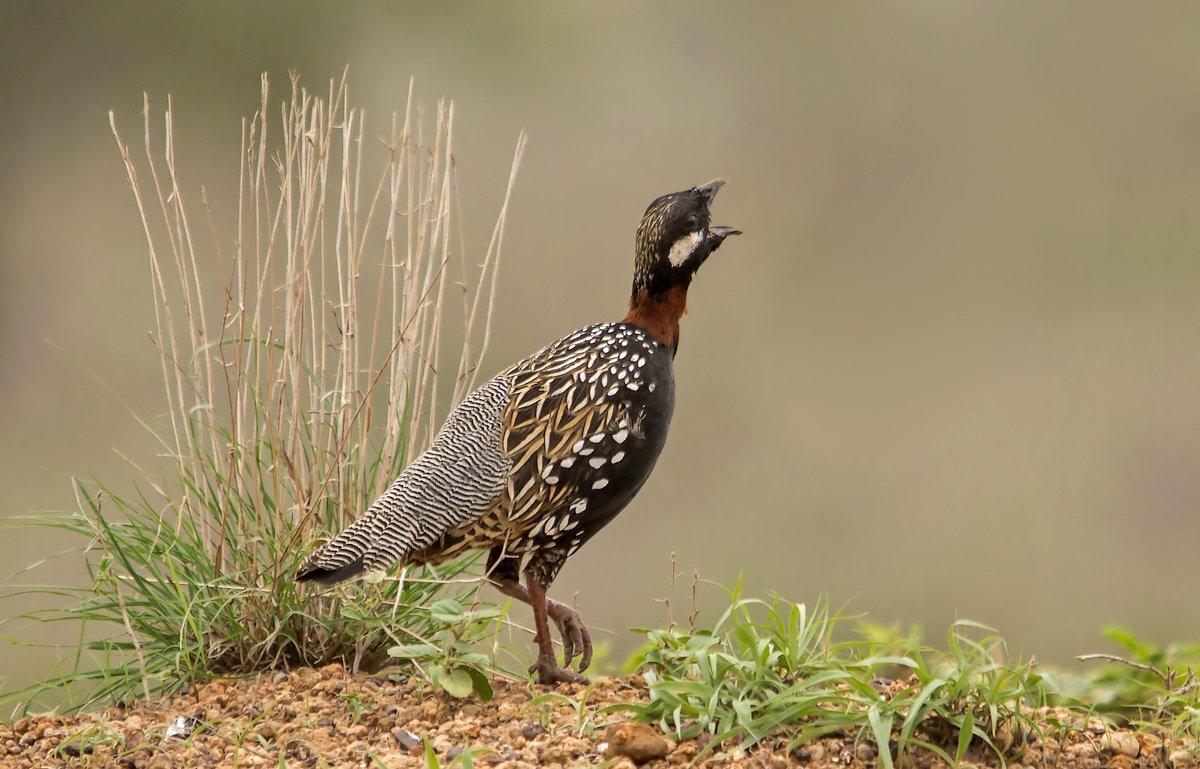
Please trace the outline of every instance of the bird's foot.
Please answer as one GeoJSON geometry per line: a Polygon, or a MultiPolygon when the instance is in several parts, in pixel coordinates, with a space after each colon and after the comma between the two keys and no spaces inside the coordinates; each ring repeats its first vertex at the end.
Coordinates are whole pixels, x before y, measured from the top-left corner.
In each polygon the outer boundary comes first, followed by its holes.
{"type": "Polygon", "coordinates": [[[592,659],[593,649],[590,633],[577,610],[561,602],[550,600],[547,602],[548,614],[558,628],[564,648],[564,665],[569,668],[573,659],[578,655],[580,659],[578,669],[581,674],[588,668],[592,659]]]}
{"type": "Polygon", "coordinates": [[[538,683],[545,685],[554,685],[561,682],[587,684],[588,678],[567,668],[559,667],[555,660],[540,657],[529,669],[530,674],[536,673],[538,683]]]}

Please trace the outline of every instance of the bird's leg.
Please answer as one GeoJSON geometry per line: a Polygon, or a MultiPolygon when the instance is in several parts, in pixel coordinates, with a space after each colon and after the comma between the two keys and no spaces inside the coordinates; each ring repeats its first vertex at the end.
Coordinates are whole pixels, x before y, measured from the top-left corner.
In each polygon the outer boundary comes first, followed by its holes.
{"type": "Polygon", "coordinates": [[[564,650],[564,664],[569,667],[576,654],[581,655],[578,669],[581,674],[589,667],[593,653],[592,641],[589,631],[577,610],[570,606],[552,599],[547,599],[547,608],[549,616],[555,623],[563,640],[564,650]]]}
{"type": "MultiPolygon", "coordinates": [[[[553,599],[546,598],[547,614],[557,627],[561,637],[564,650],[564,665],[568,667],[576,656],[580,656],[579,672],[584,672],[591,663],[593,649],[590,634],[577,610],[572,607],[553,599]]],[[[533,606],[529,591],[518,582],[519,557],[506,555],[498,547],[490,553],[485,576],[492,585],[503,594],[533,606]]]]}
{"type": "Polygon", "coordinates": [[[587,678],[567,668],[558,666],[548,628],[549,610],[544,586],[531,574],[527,573],[527,590],[533,613],[536,633],[535,640],[538,646],[538,657],[530,672],[537,671],[539,683],[551,685],[561,681],[576,683],[587,683],[587,678]]]}

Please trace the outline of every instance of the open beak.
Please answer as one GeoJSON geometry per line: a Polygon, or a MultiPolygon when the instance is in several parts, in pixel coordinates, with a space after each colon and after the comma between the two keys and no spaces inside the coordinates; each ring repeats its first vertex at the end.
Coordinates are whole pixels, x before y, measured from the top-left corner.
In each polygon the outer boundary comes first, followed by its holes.
{"type": "MultiPolygon", "coordinates": [[[[741,230],[726,226],[711,226],[708,232],[707,239],[711,242],[714,249],[718,246],[729,236],[742,234],[741,230]]],[[[726,183],[725,179],[717,178],[707,183],[694,187],[695,191],[702,195],[706,202],[710,204],[721,187],[726,183]]]]}
{"type": "Polygon", "coordinates": [[[729,236],[742,234],[742,231],[732,227],[724,226],[711,226],[708,232],[707,239],[713,243],[713,248],[717,247],[729,236]]]}

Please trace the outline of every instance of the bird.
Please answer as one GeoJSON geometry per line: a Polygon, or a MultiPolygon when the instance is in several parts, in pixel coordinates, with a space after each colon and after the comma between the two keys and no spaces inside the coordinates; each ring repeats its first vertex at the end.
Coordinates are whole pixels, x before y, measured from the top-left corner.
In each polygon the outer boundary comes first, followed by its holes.
{"type": "Polygon", "coordinates": [[[742,233],[733,227],[711,225],[710,206],[725,180],[716,180],[658,197],[646,208],[635,234],[633,279],[628,309],[622,321],[593,324],[569,334],[506,369],[465,397],[450,413],[426,451],[413,460],[364,514],[308,557],[296,573],[296,581],[329,584],[398,564],[436,564],[471,550],[487,550],[485,578],[503,594],[528,604],[533,612],[537,658],[530,671],[542,685],[585,682],[593,651],[591,635],[576,608],[546,596],[563,563],[628,505],[648,479],[665,444],[675,402],[674,359],[679,348],[681,316],[687,311],[687,291],[697,272],[728,237],[742,233]],[[563,642],[564,665],[557,664],[548,623],[554,622],[563,642]],[[574,657],[579,656],[578,672],[570,668],[574,657]]]}

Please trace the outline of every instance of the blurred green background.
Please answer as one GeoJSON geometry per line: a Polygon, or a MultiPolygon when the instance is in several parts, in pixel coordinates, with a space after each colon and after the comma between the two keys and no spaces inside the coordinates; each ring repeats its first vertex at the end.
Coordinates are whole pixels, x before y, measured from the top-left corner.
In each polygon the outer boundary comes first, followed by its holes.
{"type": "MultiPolygon", "coordinates": [[[[567,566],[556,588],[628,650],[630,625],[659,623],[672,550],[683,569],[728,582],[744,569],[748,588],[808,601],[822,595],[883,620],[918,621],[935,631],[958,615],[996,624],[1014,646],[1056,661],[1098,646],[1097,629],[1116,621],[1157,639],[1199,637],[1200,443],[1200,7],[1190,4],[906,2],[882,5],[730,3],[60,3],[0,1],[0,461],[1,515],[72,507],[67,474],[93,474],[119,486],[132,474],[111,448],[145,458],[152,446],[121,405],[86,373],[92,369],[143,415],[161,412],[157,361],[146,337],[153,320],[142,235],[106,121],[112,108],[135,143],[143,89],[159,100],[173,94],[183,179],[227,200],[236,183],[239,118],[255,109],[260,71],[272,72],[279,97],[292,67],[318,89],[350,63],[353,94],[379,136],[414,76],[425,105],[446,94],[458,103],[456,144],[469,245],[485,246],[519,129],[531,135],[510,218],[489,372],[582,324],[621,316],[629,287],[633,228],[654,196],[721,175],[730,179],[717,204],[717,220],[746,230],[706,266],[694,288],[677,361],[678,401],[672,436],[656,474],[635,503],[567,566]]],[[[67,545],[38,532],[10,531],[0,541],[4,574],[67,545]]],[[[0,645],[0,676],[16,686],[41,672],[58,651],[0,645]]],[[[80,581],[79,558],[67,557],[14,581],[80,581]]],[[[25,637],[69,644],[67,629],[25,637]]],[[[28,606],[9,599],[0,617],[28,606]]]]}

